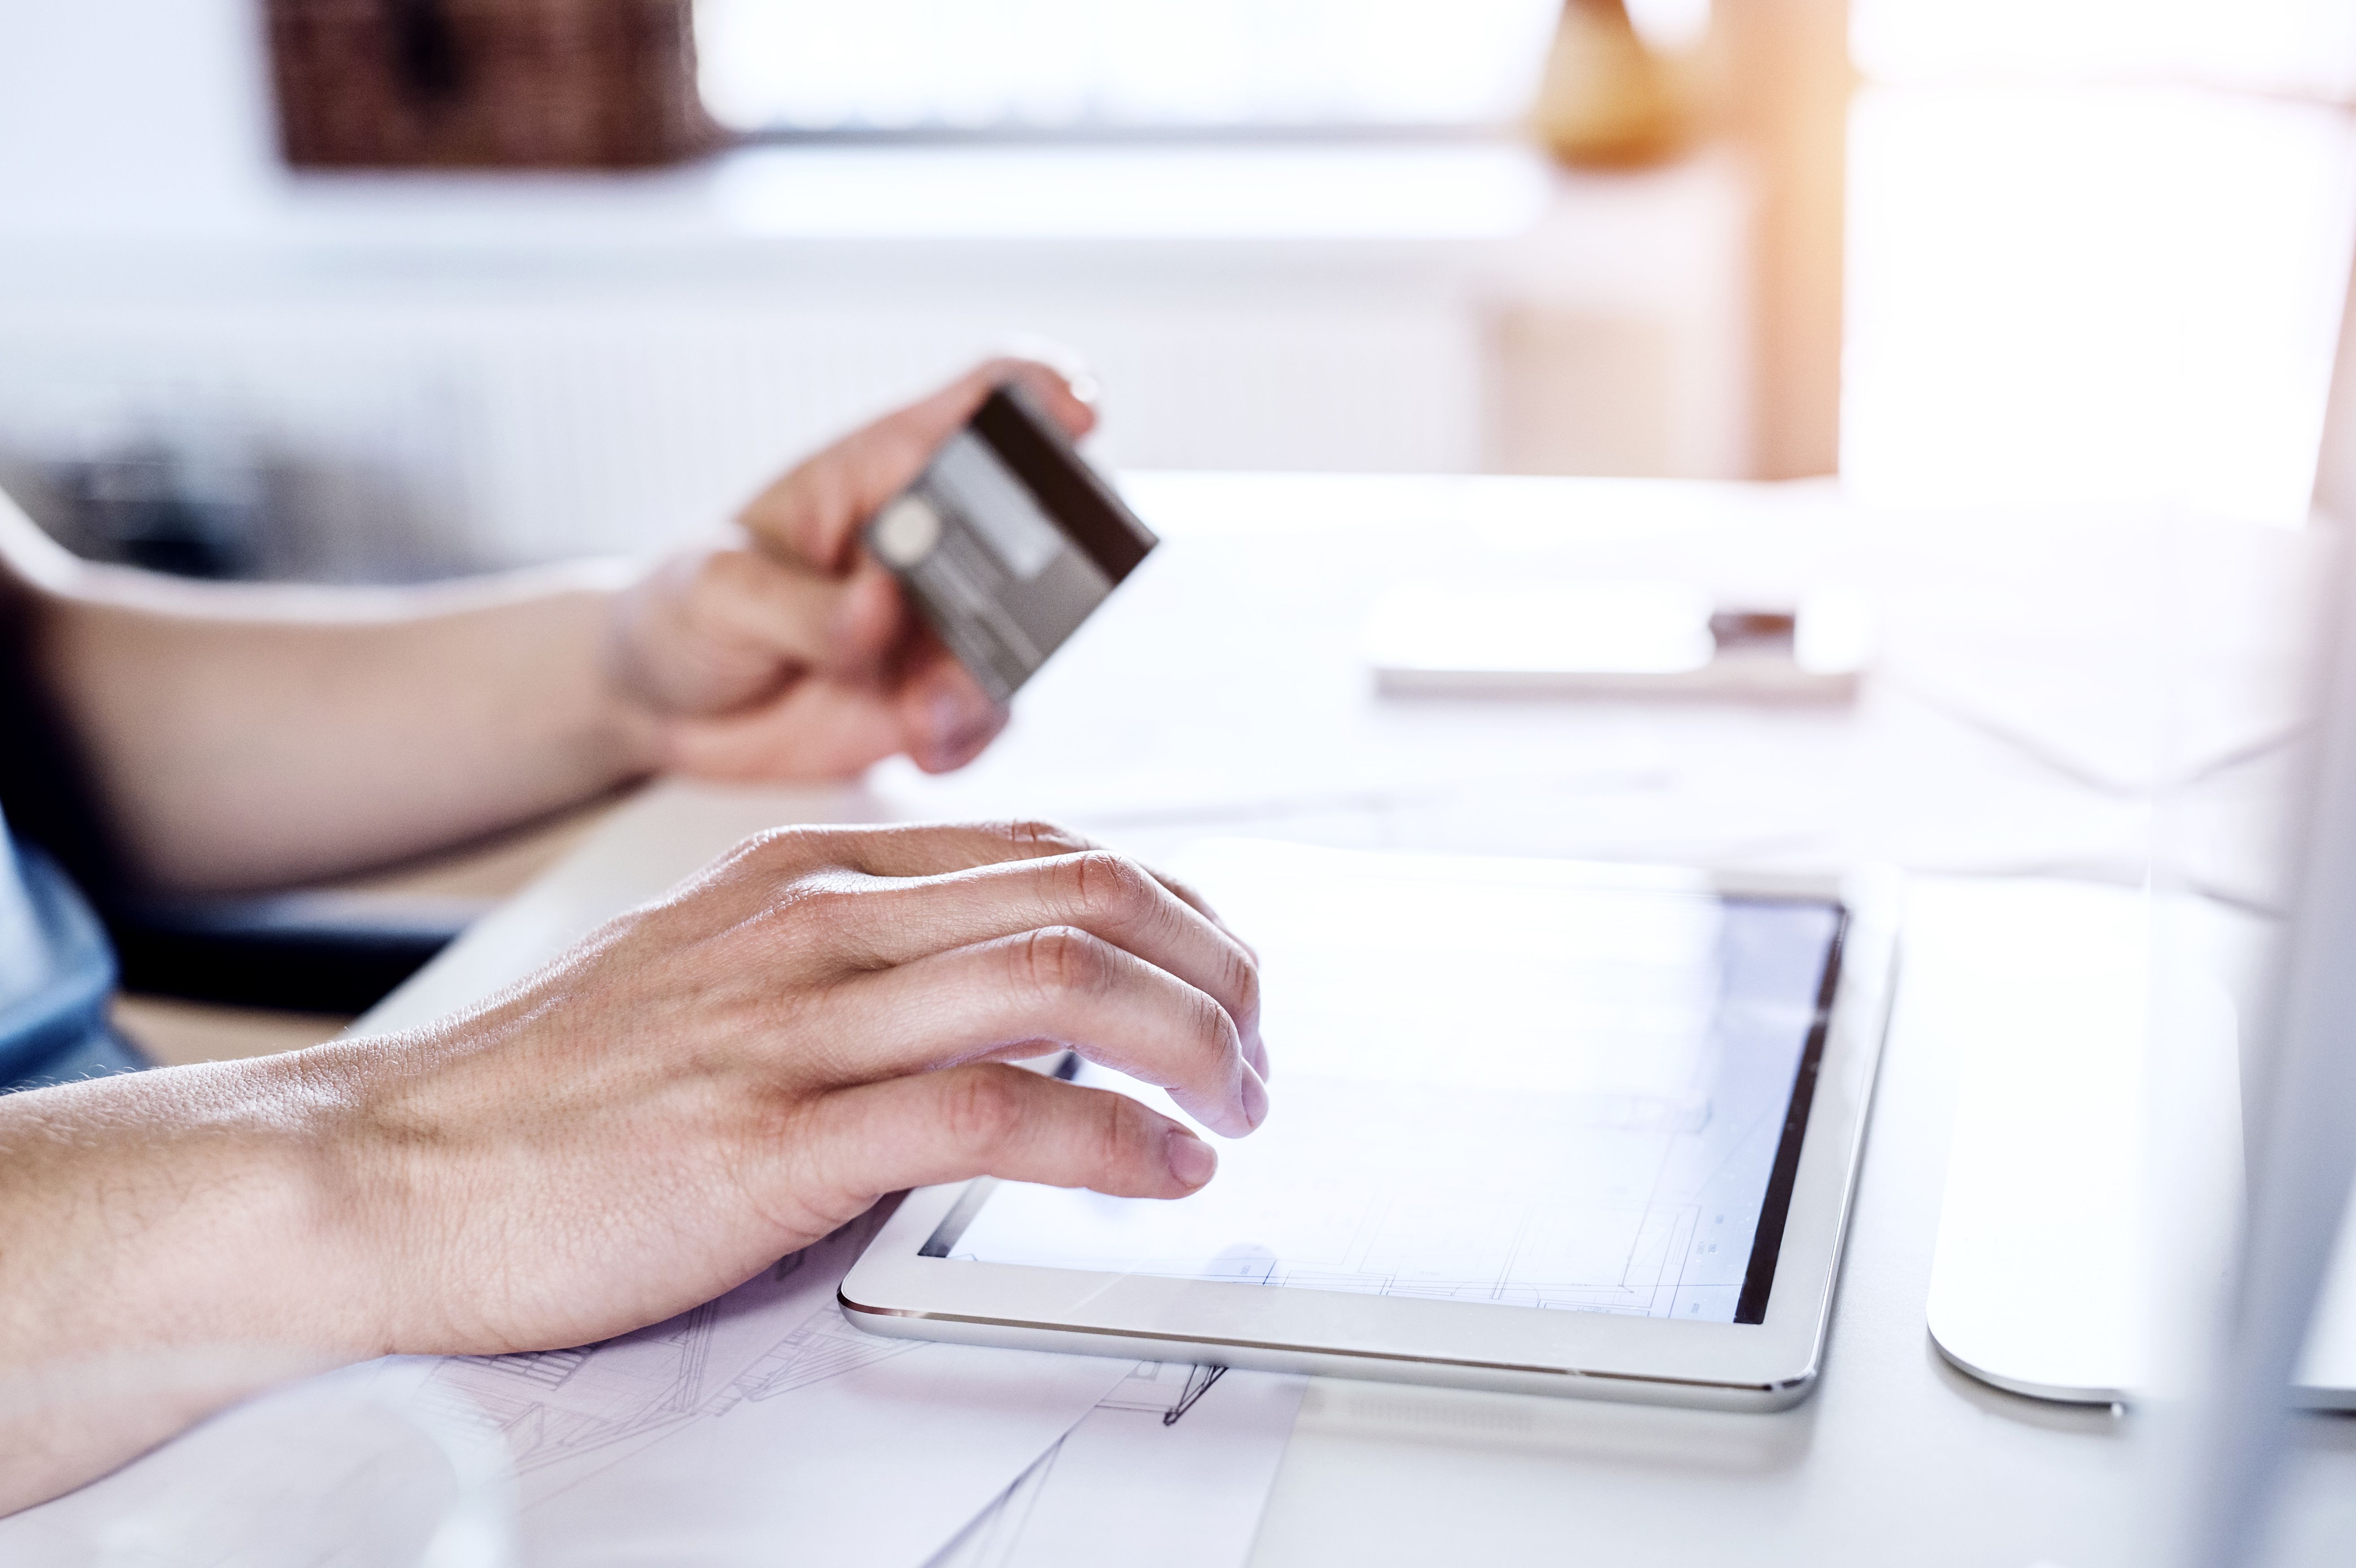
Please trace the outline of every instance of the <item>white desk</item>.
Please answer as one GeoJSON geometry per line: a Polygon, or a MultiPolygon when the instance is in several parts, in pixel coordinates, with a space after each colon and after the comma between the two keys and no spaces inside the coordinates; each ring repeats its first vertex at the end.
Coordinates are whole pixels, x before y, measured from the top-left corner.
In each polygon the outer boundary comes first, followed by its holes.
{"type": "MultiPolygon", "coordinates": [[[[396,1004],[423,1012],[547,950],[754,827],[777,821],[1019,811],[1051,814],[1149,855],[1205,832],[1248,832],[1323,842],[1795,866],[1872,855],[1930,872],[2138,879],[2154,828],[2200,886],[2262,899],[2263,757],[2155,806],[2138,779],[2250,746],[2284,716],[2265,693],[2290,656],[2281,611],[2307,550],[2296,534],[2094,518],[1868,518],[1828,491],[1569,480],[1162,478],[1136,480],[1132,495],[1169,542],[1023,698],[1016,725],[980,765],[944,780],[886,766],[859,788],[765,795],[661,786],[611,822],[586,853],[480,927],[396,1004]],[[1418,575],[1688,575],[1730,591],[1760,592],[1837,575],[1879,597],[1888,620],[1888,660],[1854,710],[1774,710],[1635,703],[1383,702],[1355,661],[1357,616],[1386,583],[1418,575]],[[2154,698],[2152,631],[2180,585],[2203,607],[2174,644],[2198,643],[2201,688],[2171,712],[2154,698]],[[2146,735],[2179,737],[2156,765],[2146,735]]],[[[1612,1562],[2098,1568],[2128,1563],[2143,1481],[2138,1451],[2111,1415],[2000,1394],[1948,1368],[1927,1340],[1923,1317],[1960,1039],[1933,995],[1901,986],[1820,1391],[1788,1414],[1726,1415],[1335,1382],[1314,1386],[1271,1499],[1255,1557],[1258,1564],[1612,1562]]],[[[2341,1563],[2356,1532],[2356,1421],[2318,1417],[2302,1424],[2288,1562],[2341,1563]]]]}

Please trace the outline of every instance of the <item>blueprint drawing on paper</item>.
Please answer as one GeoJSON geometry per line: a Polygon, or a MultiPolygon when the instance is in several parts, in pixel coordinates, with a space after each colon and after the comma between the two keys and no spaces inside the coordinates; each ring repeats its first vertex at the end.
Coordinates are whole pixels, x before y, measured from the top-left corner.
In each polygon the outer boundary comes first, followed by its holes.
{"type": "Polygon", "coordinates": [[[1141,1363],[926,1568],[1087,1568],[1115,1559],[1132,1568],[1242,1568],[1307,1385],[1304,1378],[1178,1364],[1141,1363]]]}
{"type": "Polygon", "coordinates": [[[773,1399],[882,1359],[923,1349],[922,1343],[864,1336],[842,1321],[832,1302],[832,1281],[867,1238],[865,1226],[792,1255],[730,1294],[648,1329],[584,1348],[497,1357],[444,1359],[426,1376],[420,1406],[435,1418],[494,1431],[507,1442],[528,1508],[693,1423],[724,1419],[739,1403],[773,1399]]]}

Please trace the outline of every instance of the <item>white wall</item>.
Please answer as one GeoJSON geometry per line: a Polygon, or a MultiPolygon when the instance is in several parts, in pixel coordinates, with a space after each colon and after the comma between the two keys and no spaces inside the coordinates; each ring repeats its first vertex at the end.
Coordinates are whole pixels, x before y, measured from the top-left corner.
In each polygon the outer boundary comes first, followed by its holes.
{"type": "Polygon", "coordinates": [[[256,4],[252,0],[0,0],[0,238],[63,231],[202,228],[237,220],[268,199],[278,182],[256,4]]]}
{"type": "Polygon", "coordinates": [[[287,569],[332,576],[651,546],[718,523],[748,489],[793,454],[1026,330],[1066,341],[1092,362],[1108,388],[1103,461],[1134,467],[1735,474],[1744,471],[1743,181],[1727,162],[1602,179],[1562,177],[1520,147],[748,153],[701,166],[628,177],[291,177],[276,166],[253,0],[0,0],[0,479],[23,488],[56,464],[157,438],[287,468],[306,534],[277,555],[287,569]]]}

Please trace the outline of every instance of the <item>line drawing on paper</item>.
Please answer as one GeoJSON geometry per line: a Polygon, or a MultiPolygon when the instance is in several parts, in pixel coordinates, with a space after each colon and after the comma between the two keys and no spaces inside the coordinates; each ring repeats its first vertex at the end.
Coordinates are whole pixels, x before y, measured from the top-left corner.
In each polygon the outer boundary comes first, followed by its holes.
{"type": "Polygon", "coordinates": [[[717,1418],[744,1401],[766,1400],[840,1376],[848,1371],[922,1348],[925,1342],[873,1336],[851,1326],[831,1307],[822,1307],[766,1351],[714,1400],[709,1413],[717,1418]]]}
{"type": "MultiPolygon", "coordinates": [[[[633,1448],[663,1439],[690,1423],[719,1418],[745,1401],[769,1400],[923,1347],[923,1342],[867,1336],[847,1326],[827,1296],[745,1362],[741,1331],[747,1320],[741,1306],[736,1316],[737,1348],[713,1366],[713,1348],[734,1293],[648,1329],[579,1348],[500,1356],[444,1358],[428,1376],[419,1398],[422,1408],[437,1416],[500,1435],[508,1444],[519,1478],[563,1466],[575,1480],[633,1448]]],[[[801,1271],[807,1250],[785,1257],[745,1289],[775,1289],[801,1271]]],[[[846,1240],[862,1245],[872,1224],[846,1240]]]]}
{"type": "Polygon", "coordinates": [[[1175,1424],[1227,1370],[1226,1367],[1171,1362],[1141,1361],[1097,1404],[1098,1410],[1118,1410],[1159,1415],[1163,1425],[1175,1424]]]}
{"type": "Polygon", "coordinates": [[[652,1331],[566,1350],[449,1359],[433,1370],[420,1397],[423,1407],[435,1415],[498,1433],[508,1444],[519,1476],[667,1431],[694,1419],[712,1393],[704,1380],[714,1305],[707,1304],[652,1331]]]}
{"type": "Polygon", "coordinates": [[[1266,1386],[1254,1387],[1251,1374],[1224,1385],[1231,1393],[1211,1401],[1211,1424],[1179,1423],[1226,1379],[1226,1367],[1140,1361],[1088,1413],[932,1560],[926,1568],[1064,1568],[1072,1563],[1103,1561],[1109,1550],[1094,1532],[1087,1509],[1103,1507],[1108,1484],[1119,1494],[1117,1511],[1168,1505],[1172,1540],[1155,1562],[1240,1563],[1299,1403],[1298,1380],[1291,1401],[1270,1402],[1266,1386]],[[1208,1495],[1202,1467],[1205,1449],[1227,1453],[1273,1439],[1259,1462],[1246,1458],[1242,1470],[1212,1470],[1208,1495]],[[1191,1533],[1206,1514],[1220,1518],[1209,1539],[1228,1544],[1215,1550],[1191,1533]],[[1090,1556],[1070,1555],[1080,1535],[1096,1544],[1090,1556]],[[1255,1422],[1280,1420],[1279,1427],[1254,1431],[1255,1422]],[[1271,1412],[1248,1418],[1237,1427],[1238,1411],[1271,1412]]]}
{"type": "Polygon", "coordinates": [[[1224,1366],[1194,1366],[1190,1369],[1186,1382],[1177,1401],[1162,1412],[1161,1419],[1164,1426],[1175,1425],[1228,1369],[1224,1366]]]}

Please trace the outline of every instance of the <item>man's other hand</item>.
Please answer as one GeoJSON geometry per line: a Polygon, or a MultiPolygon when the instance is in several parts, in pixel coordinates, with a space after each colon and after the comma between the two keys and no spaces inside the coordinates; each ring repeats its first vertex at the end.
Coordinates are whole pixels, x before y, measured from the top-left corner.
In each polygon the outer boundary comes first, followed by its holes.
{"type": "Polygon", "coordinates": [[[934,395],[867,425],[794,467],[744,509],[737,542],[667,561],[623,595],[616,607],[613,665],[626,696],[650,717],[659,767],[723,779],[841,778],[904,750],[926,771],[948,771],[972,759],[1003,726],[1007,717],[907,607],[895,579],[859,547],[858,529],[907,485],[999,383],[1013,379],[1075,439],[1093,427],[1094,412],[1062,374],[1037,361],[1006,359],[983,364],[934,395]]]}

